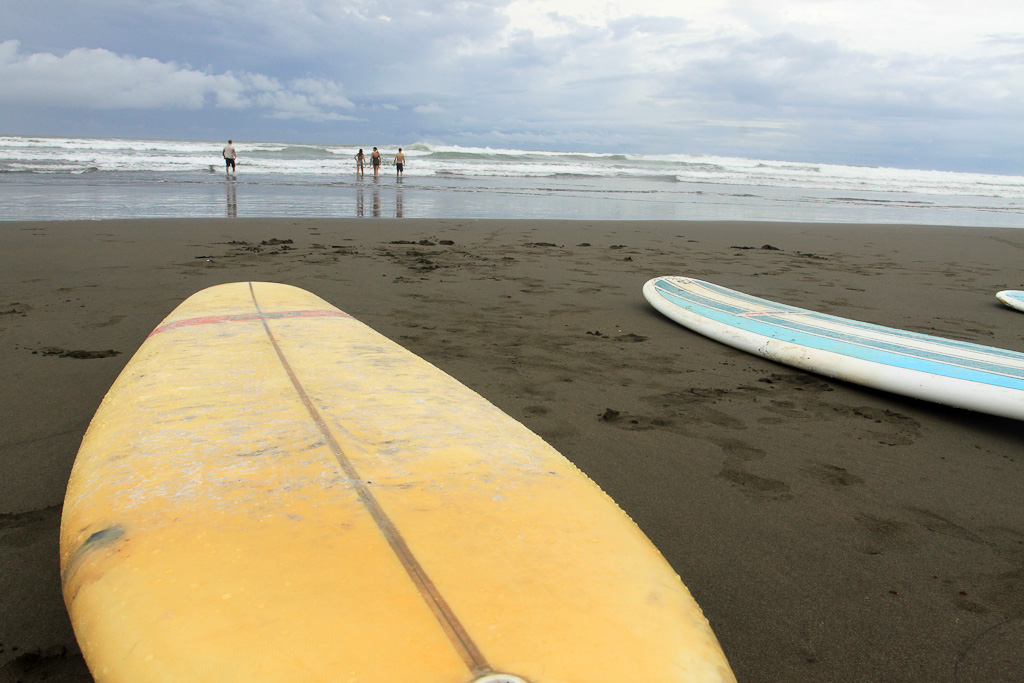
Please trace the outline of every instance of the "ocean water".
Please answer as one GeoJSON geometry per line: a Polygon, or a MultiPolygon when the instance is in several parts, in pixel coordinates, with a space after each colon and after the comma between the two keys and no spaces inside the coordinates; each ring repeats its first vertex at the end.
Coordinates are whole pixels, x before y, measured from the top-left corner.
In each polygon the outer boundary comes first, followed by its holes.
{"type": "Polygon", "coordinates": [[[398,145],[379,145],[386,162],[377,179],[368,167],[365,177],[356,177],[354,157],[359,146],[238,142],[239,166],[233,177],[226,176],[220,152],[225,142],[0,136],[0,220],[84,220],[112,218],[306,216],[416,218],[523,218],[673,220],[679,219],[893,223],[1024,228],[1024,177],[804,163],[681,154],[639,155],[473,148],[420,143],[403,147],[407,160],[404,178],[398,179],[391,162],[398,145]]]}

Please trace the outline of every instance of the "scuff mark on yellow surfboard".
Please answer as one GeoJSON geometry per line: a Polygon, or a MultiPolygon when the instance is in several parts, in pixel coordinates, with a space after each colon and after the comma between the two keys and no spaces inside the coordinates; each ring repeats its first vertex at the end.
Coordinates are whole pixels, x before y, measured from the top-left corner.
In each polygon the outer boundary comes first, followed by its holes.
{"type": "Polygon", "coordinates": [[[214,286],[187,299],[147,339],[109,391],[85,436],[69,482],[61,528],[61,561],[65,600],[86,661],[97,681],[394,681],[467,682],[730,681],[734,678],[708,623],[680,579],[634,523],[590,480],[532,432],[441,371],[308,292],[290,286],[256,282],[214,286]]]}

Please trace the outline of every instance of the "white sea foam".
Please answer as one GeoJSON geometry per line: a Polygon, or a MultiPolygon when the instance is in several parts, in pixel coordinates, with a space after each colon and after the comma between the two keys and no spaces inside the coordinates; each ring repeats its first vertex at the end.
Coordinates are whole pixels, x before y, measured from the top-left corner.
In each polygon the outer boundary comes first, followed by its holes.
{"type": "MultiPolygon", "coordinates": [[[[774,187],[934,194],[1024,199],[1024,177],[775,161],[771,160],[678,154],[654,155],[516,150],[419,143],[405,146],[407,164],[419,177],[436,175],[503,178],[526,177],[578,177],[644,179],[673,178],[679,182],[774,187]]],[[[219,163],[223,142],[19,137],[0,137],[0,171],[49,173],[116,172],[201,172],[219,163]]],[[[239,163],[260,173],[330,177],[350,170],[359,146],[238,142],[239,163]]],[[[379,146],[388,164],[398,145],[379,146]]],[[[373,146],[361,147],[368,156],[373,146]]]]}

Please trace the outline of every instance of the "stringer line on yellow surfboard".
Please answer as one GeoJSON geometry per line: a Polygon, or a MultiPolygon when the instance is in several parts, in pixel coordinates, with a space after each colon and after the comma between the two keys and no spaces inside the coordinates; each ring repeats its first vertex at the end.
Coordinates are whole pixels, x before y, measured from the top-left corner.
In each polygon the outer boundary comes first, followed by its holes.
{"type": "Polygon", "coordinates": [[[412,581],[416,586],[454,647],[473,675],[491,675],[494,671],[404,540],[400,532],[363,481],[358,472],[335,438],[325,420],[298,378],[270,328],[254,292],[252,282],[249,282],[249,289],[257,314],[283,368],[304,406],[345,474],[357,492],[360,499],[412,581]]]}

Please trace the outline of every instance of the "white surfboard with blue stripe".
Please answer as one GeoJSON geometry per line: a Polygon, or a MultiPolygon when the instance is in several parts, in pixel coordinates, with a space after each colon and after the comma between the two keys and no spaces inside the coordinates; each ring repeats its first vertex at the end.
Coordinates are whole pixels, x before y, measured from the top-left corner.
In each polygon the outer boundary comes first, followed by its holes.
{"type": "Polygon", "coordinates": [[[830,377],[941,404],[1024,420],[1024,353],[875,325],[776,303],[694,278],[666,276],[652,279],[644,285],[644,296],[658,311],[686,327],[734,347],[773,360],[830,377]]]}
{"type": "Polygon", "coordinates": [[[1024,291],[1014,290],[1005,290],[997,293],[996,295],[997,299],[1007,306],[1015,309],[1024,312],[1024,291]]]}

